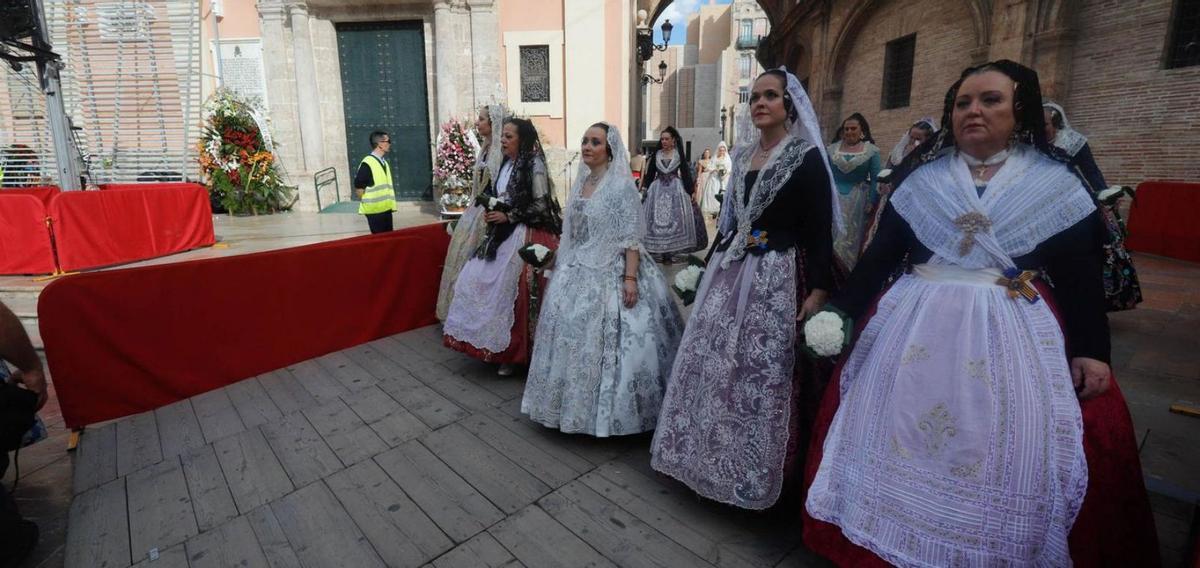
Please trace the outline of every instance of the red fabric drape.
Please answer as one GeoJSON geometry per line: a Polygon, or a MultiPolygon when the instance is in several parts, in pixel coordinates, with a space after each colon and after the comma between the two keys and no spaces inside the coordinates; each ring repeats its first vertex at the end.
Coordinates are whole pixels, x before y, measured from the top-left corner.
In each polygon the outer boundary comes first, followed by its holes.
{"type": "Polygon", "coordinates": [[[40,196],[17,190],[3,190],[0,194],[0,273],[5,275],[50,273],[54,271],[54,259],[49,231],[45,224],[46,208],[40,196]]]}
{"type": "Polygon", "coordinates": [[[1129,232],[1125,245],[1130,250],[1175,258],[1200,263],[1200,225],[1194,221],[1200,212],[1200,183],[1170,182],[1151,181],[1138,185],[1135,199],[1130,209],[1127,227],[1129,232]]]}
{"type": "Polygon", "coordinates": [[[52,199],[62,192],[57,187],[49,186],[43,187],[21,188],[12,189],[8,188],[0,190],[0,194],[7,195],[30,195],[36,197],[42,202],[44,206],[48,208],[52,199]]]}
{"type": "Polygon", "coordinates": [[[202,186],[195,184],[142,184],[138,187],[125,187],[120,190],[67,192],[61,194],[51,202],[49,213],[53,220],[60,268],[66,271],[100,267],[152,258],[214,244],[215,240],[208,194],[202,186]]]}
{"type": "MultiPolygon", "coordinates": [[[[1080,403],[1084,429],[1083,446],[1088,468],[1088,485],[1087,492],[1068,539],[1073,564],[1080,567],[1121,566],[1160,566],[1161,562],[1154,521],[1144,483],[1131,417],[1121,390],[1113,376],[1110,389],[1102,395],[1080,403]]],[[[873,553],[850,542],[836,525],[816,520],[803,511],[803,541],[809,548],[840,566],[863,568],[885,567],[890,565],[873,553]]],[[[845,354],[835,369],[825,393],[817,418],[805,466],[805,489],[811,485],[822,459],[824,443],[840,402],[840,375],[846,358],[845,354]]],[[[1062,324],[1051,290],[1039,281],[1038,290],[1062,324]]],[[[861,318],[857,329],[859,333],[876,311],[874,306],[861,318]]]]}
{"type": "Polygon", "coordinates": [[[41,295],[38,312],[46,353],[67,426],[76,427],[148,410],[287,365],[435,322],[434,308],[448,239],[443,225],[435,224],[388,233],[239,256],[68,276],[50,284],[41,295]]]}

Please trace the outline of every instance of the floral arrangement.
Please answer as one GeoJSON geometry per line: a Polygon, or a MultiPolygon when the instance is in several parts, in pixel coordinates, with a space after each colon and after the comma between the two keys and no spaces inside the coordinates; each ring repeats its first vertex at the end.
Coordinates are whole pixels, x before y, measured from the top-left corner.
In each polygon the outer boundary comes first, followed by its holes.
{"type": "Polygon", "coordinates": [[[535,243],[531,244],[519,249],[518,254],[525,262],[538,269],[543,268],[553,261],[555,251],[543,245],[535,243]]]}
{"type": "Polygon", "coordinates": [[[718,164],[715,170],[717,174],[719,179],[723,180],[728,173],[726,168],[723,163],[718,163],[718,164]]]}
{"type": "Polygon", "coordinates": [[[436,158],[433,174],[434,185],[441,192],[440,203],[445,211],[461,211],[470,205],[471,167],[475,160],[476,149],[469,139],[468,131],[464,122],[453,118],[441,126],[437,143],[436,158]]]}
{"type": "Polygon", "coordinates": [[[849,341],[850,333],[850,319],[837,310],[828,307],[809,318],[803,325],[803,331],[805,338],[805,348],[809,353],[818,357],[831,357],[840,354],[849,341]]]}
{"type": "Polygon", "coordinates": [[[206,102],[203,109],[205,123],[198,146],[201,171],[212,199],[231,214],[266,214],[288,210],[295,201],[291,189],[285,185],[274,154],[267,145],[262,127],[256,118],[254,107],[229,89],[220,88],[206,102]]]}
{"type": "Polygon", "coordinates": [[[695,300],[695,296],[705,271],[705,265],[704,261],[694,256],[689,256],[688,261],[688,266],[683,269],[675,276],[672,288],[683,301],[685,306],[692,304],[695,300]]]}

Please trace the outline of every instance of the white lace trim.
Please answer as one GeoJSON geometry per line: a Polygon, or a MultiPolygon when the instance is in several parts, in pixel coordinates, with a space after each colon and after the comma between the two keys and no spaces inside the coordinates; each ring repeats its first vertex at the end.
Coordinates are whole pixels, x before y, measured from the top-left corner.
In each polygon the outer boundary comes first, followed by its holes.
{"type": "Polygon", "coordinates": [[[879,149],[873,144],[869,142],[864,142],[862,151],[857,153],[841,152],[842,142],[838,141],[830,145],[827,151],[830,157],[831,163],[842,172],[847,174],[853,171],[863,164],[867,162],[874,156],[879,154],[879,149]]]}
{"type": "Polygon", "coordinates": [[[789,136],[778,144],[771,154],[752,187],[745,187],[745,176],[752,160],[754,146],[742,146],[737,153],[729,196],[723,205],[732,211],[731,216],[737,221],[737,230],[733,241],[722,261],[722,266],[727,268],[730,262],[743,258],[746,254],[744,244],[751,233],[751,225],[762,215],[814,145],[810,142],[789,136]],[[748,205],[743,208],[746,192],[750,193],[748,205]]]}
{"type": "Polygon", "coordinates": [[[1012,258],[1027,254],[1047,239],[1079,222],[1096,209],[1091,197],[1068,168],[1025,145],[1015,146],[1010,157],[989,182],[983,197],[979,197],[968,166],[956,153],[948,152],[914,171],[893,195],[891,201],[896,210],[909,224],[921,243],[947,262],[968,268],[1013,267],[1012,258]],[[964,256],[959,249],[965,235],[955,221],[970,213],[982,213],[990,222],[990,228],[974,235],[974,244],[964,256]]]}

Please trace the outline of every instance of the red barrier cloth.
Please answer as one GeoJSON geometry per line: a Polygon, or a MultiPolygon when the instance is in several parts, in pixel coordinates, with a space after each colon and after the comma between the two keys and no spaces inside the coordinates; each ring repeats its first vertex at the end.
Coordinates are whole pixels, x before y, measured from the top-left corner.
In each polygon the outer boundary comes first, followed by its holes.
{"type": "Polygon", "coordinates": [[[39,300],[40,326],[49,365],[66,423],[72,428],[149,410],[251,377],[382,337],[434,323],[437,292],[449,238],[442,223],[289,249],[229,257],[65,276],[46,287],[39,300]]]}
{"type": "Polygon", "coordinates": [[[0,195],[30,195],[39,199],[45,207],[49,207],[51,200],[61,192],[57,187],[49,186],[44,187],[7,189],[0,190],[0,195]]]}
{"type": "MultiPolygon", "coordinates": [[[[1124,566],[1161,566],[1161,561],[1154,519],[1145,487],[1132,420],[1116,378],[1112,375],[1109,390],[1100,396],[1080,402],[1083,426],[1083,446],[1088,468],[1087,493],[1067,539],[1073,564],[1079,567],[1124,566]]],[[[803,542],[813,551],[837,565],[861,568],[882,568],[890,565],[872,552],[849,541],[837,525],[814,519],[805,509],[803,513],[803,542]]],[[[811,486],[822,459],[825,441],[840,402],[840,374],[851,350],[847,350],[836,367],[827,387],[817,417],[805,466],[805,489],[811,486]]],[[[1041,282],[1036,282],[1037,288],[1062,326],[1061,316],[1050,288],[1041,282]]],[[[877,303],[859,321],[856,337],[876,311],[877,303]]]]}
{"type": "Polygon", "coordinates": [[[152,183],[146,182],[140,183],[122,183],[104,184],[99,186],[99,190],[114,190],[137,189],[170,189],[187,188],[197,186],[197,184],[188,182],[156,182],[152,183]]]}
{"type": "Polygon", "coordinates": [[[1130,250],[1200,263],[1200,223],[1195,222],[1200,213],[1200,183],[1150,181],[1140,184],[1137,189],[1136,196],[1130,209],[1127,227],[1129,233],[1124,245],[1130,250]]]}
{"type": "Polygon", "coordinates": [[[107,266],[152,258],[210,245],[215,242],[209,198],[204,188],[196,184],[142,184],[141,187],[107,191],[75,191],[62,193],[51,203],[49,211],[54,220],[54,231],[61,270],[69,271],[107,266]]]}
{"type": "Polygon", "coordinates": [[[46,208],[38,196],[11,190],[0,191],[0,274],[7,275],[30,274],[45,274],[54,272],[55,265],[49,230],[45,225],[46,208]]]}

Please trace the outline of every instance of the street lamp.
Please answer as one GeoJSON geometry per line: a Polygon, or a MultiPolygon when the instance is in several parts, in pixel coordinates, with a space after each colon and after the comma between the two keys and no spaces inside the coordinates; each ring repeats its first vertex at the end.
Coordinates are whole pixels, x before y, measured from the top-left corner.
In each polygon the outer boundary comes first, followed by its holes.
{"type": "Polygon", "coordinates": [[[637,44],[639,57],[642,62],[649,60],[653,55],[653,51],[665,51],[669,43],[672,34],[673,26],[669,20],[665,20],[661,27],[663,44],[657,45],[653,43],[653,33],[652,29],[646,22],[646,15],[644,10],[639,10],[639,22],[637,26],[637,44]]]}
{"type": "Polygon", "coordinates": [[[664,82],[666,73],[668,66],[665,61],[660,61],[659,66],[658,64],[659,75],[657,79],[648,74],[643,74],[641,78],[642,85],[646,85],[650,83],[661,84],[664,82]]]}
{"type": "Polygon", "coordinates": [[[722,106],[720,116],[720,122],[721,126],[720,131],[720,136],[723,142],[725,139],[727,117],[727,109],[722,106]]]}

